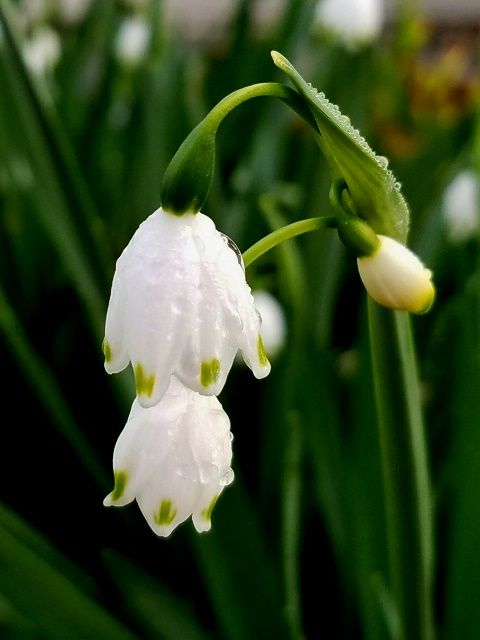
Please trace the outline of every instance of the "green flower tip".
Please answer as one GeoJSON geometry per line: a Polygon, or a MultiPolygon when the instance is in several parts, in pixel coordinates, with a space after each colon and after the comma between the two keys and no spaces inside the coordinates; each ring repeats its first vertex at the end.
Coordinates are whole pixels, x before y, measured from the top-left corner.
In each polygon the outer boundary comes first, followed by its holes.
{"type": "Polygon", "coordinates": [[[102,344],[102,350],[104,354],[105,360],[107,364],[111,362],[112,358],[112,352],[110,344],[104,338],[104,340],[102,344]]]}
{"type": "Polygon", "coordinates": [[[114,470],[114,488],[110,496],[111,501],[114,502],[120,499],[124,493],[126,486],[128,477],[126,471],[120,470],[114,470]]]}
{"type": "Polygon", "coordinates": [[[134,368],[136,391],[138,396],[145,396],[150,398],[153,393],[155,382],[155,378],[154,374],[148,376],[145,371],[141,363],[138,362],[134,368]]]}
{"type": "Polygon", "coordinates": [[[265,367],[269,365],[269,361],[265,351],[265,349],[263,341],[261,336],[259,333],[257,343],[257,349],[259,361],[261,365],[265,367]]]}
{"type": "Polygon", "coordinates": [[[203,519],[207,522],[210,522],[212,513],[217,501],[219,497],[219,495],[215,495],[212,499],[210,503],[206,508],[201,511],[201,515],[203,519]]]}
{"type": "Polygon", "coordinates": [[[178,511],[174,508],[172,500],[168,499],[163,499],[158,510],[154,515],[154,520],[157,525],[161,526],[170,525],[173,521],[178,511]]]}
{"type": "Polygon", "coordinates": [[[219,359],[215,358],[209,361],[202,361],[200,369],[200,381],[202,386],[206,388],[217,382],[220,372],[221,363],[219,359]]]}

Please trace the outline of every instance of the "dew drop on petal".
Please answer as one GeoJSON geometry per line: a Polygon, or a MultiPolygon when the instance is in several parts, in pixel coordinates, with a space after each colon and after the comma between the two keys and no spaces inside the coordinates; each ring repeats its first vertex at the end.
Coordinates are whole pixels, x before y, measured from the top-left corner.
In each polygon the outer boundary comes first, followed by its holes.
{"type": "Polygon", "coordinates": [[[240,250],[234,241],[229,237],[225,234],[221,233],[220,234],[222,238],[226,244],[235,254],[240,265],[244,270],[244,266],[242,254],[240,250]]]}

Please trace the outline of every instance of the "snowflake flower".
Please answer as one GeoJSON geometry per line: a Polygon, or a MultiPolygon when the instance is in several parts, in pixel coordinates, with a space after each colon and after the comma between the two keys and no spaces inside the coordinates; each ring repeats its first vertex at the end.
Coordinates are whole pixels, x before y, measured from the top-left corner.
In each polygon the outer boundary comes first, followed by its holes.
{"type": "Polygon", "coordinates": [[[104,500],[104,506],[123,506],[136,499],[143,514],[153,531],[160,536],[168,536],[181,523],[191,515],[197,532],[209,531],[211,524],[211,512],[223,488],[232,482],[234,475],[230,466],[232,457],[230,421],[217,398],[212,396],[203,396],[189,389],[172,375],[168,389],[160,402],[151,408],[143,408],[136,398],[133,404],[127,423],[116,444],[113,457],[115,484],[114,489],[104,500]]]}
{"type": "Polygon", "coordinates": [[[205,395],[218,395],[222,389],[236,353],[240,349],[244,359],[257,378],[264,378],[271,371],[260,334],[260,322],[240,258],[232,248],[232,242],[217,231],[212,220],[201,213],[176,216],[159,209],[141,224],[117,262],[107,315],[104,347],[106,371],[110,373],[120,372],[131,362],[134,370],[138,398],[143,407],[153,406],[163,397],[173,373],[189,388],[205,395]]]}

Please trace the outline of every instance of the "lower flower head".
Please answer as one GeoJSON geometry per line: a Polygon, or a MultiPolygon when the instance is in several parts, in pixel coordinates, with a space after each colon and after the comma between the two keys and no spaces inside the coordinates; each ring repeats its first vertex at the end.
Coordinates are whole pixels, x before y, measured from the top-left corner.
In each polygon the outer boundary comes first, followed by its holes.
{"type": "Polygon", "coordinates": [[[150,526],[157,535],[167,536],[182,522],[192,515],[194,525],[198,532],[208,531],[211,526],[211,514],[217,499],[225,486],[232,482],[234,475],[230,466],[232,457],[230,421],[217,398],[212,396],[203,396],[187,388],[172,375],[168,389],[160,402],[152,408],[144,408],[135,399],[126,425],[116,443],[113,458],[115,485],[113,490],[104,500],[105,506],[123,506],[136,499],[142,512],[150,526]]]}
{"type": "Polygon", "coordinates": [[[432,306],[435,296],[435,290],[432,280],[432,272],[426,268],[417,256],[405,246],[389,237],[379,235],[380,244],[376,250],[370,255],[357,258],[358,269],[363,283],[369,294],[375,301],[384,306],[392,309],[403,310],[419,314],[427,312],[432,306]]]}

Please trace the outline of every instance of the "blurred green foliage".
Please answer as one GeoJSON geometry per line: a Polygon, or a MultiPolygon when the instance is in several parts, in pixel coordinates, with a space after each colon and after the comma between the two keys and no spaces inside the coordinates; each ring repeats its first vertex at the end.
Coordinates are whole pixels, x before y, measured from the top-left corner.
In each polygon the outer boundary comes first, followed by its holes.
{"type": "MultiPolygon", "coordinates": [[[[0,62],[0,316],[3,414],[0,527],[0,635],[8,640],[140,638],[190,639],[221,638],[389,638],[395,629],[386,576],[385,516],[364,296],[354,264],[332,232],[321,231],[278,248],[246,272],[251,286],[272,291],[285,307],[290,335],[267,380],[257,383],[240,367],[233,371],[221,399],[232,420],[236,479],[215,508],[212,533],[198,536],[187,522],[167,540],[156,539],[135,507],[106,511],[101,501],[110,488],[111,453],[133,395],[130,372],[112,380],[103,372],[101,346],[104,316],[116,258],[140,222],[158,206],[163,172],[182,140],[215,103],[231,91],[254,82],[285,80],[270,62],[270,49],[281,51],[358,126],[376,152],[388,156],[411,209],[410,243],[434,272],[439,297],[431,314],[414,320],[435,502],[436,627],[441,639],[480,637],[480,417],[480,275],[478,232],[462,243],[452,243],[442,213],[441,195],[450,179],[465,166],[480,172],[478,29],[435,28],[416,15],[402,13],[379,42],[352,52],[313,33],[314,1],[290,0],[269,30],[254,27],[251,2],[241,1],[225,35],[199,43],[165,21],[162,2],[93,1],[79,23],[64,23],[53,8],[36,21],[53,29],[60,45],[59,61],[39,73],[23,63],[22,52],[38,25],[24,17],[26,3],[1,1],[0,62]],[[145,54],[130,62],[118,54],[118,34],[126,17],[143,18],[150,34],[145,54]]],[[[328,214],[328,171],[307,125],[278,102],[268,99],[247,104],[227,118],[218,135],[217,171],[204,211],[244,250],[275,227],[309,216],[328,214]]]]}

